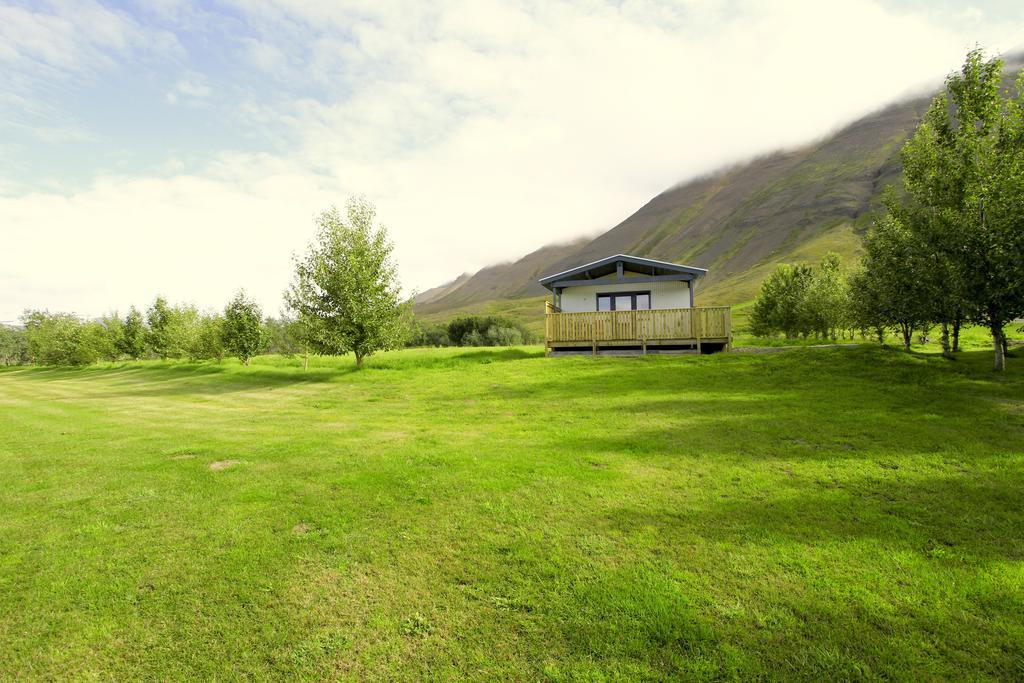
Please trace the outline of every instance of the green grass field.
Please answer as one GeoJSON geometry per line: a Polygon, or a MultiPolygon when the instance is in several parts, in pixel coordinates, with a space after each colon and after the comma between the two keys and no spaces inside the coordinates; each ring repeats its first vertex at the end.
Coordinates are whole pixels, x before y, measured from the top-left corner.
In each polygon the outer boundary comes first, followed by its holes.
{"type": "Polygon", "coordinates": [[[305,373],[299,359],[257,358],[251,366],[146,362],[77,369],[5,369],[0,374],[0,679],[511,679],[526,680],[805,679],[1022,679],[1024,671],[1024,359],[1012,358],[1005,376],[994,375],[988,352],[967,352],[958,360],[872,348],[680,357],[546,359],[537,348],[416,350],[373,356],[363,372],[351,372],[352,359],[315,359],[305,373]]]}

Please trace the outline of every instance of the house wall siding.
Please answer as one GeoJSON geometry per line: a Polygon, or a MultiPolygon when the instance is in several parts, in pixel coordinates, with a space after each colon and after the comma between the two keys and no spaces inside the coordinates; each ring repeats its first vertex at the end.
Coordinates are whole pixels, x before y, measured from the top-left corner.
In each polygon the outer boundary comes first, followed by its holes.
{"type": "MultiPolygon", "coordinates": [[[[566,312],[591,312],[597,310],[597,293],[651,291],[651,309],[690,308],[689,283],[684,281],[659,281],[650,282],[611,284],[613,283],[570,287],[563,289],[561,297],[561,311],[566,312]]],[[[594,281],[600,283],[600,279],[594,281]]]]}

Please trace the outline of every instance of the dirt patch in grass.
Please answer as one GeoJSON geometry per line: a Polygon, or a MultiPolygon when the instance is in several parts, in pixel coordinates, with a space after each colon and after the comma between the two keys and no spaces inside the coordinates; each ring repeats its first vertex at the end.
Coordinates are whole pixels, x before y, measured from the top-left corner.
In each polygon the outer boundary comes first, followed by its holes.
{"type": "Polygon", "coordinates": [[[292,529],[292,533],[298,535],[303,535],[307,533],[309,529],[308,525],[304,523],[300,523],[295,525],[292,529]]]}
{"type": "Polygon", "coordinates": [[[223,460],[210,463],[209,468],[210,470],[217,471],[227,469],[236,465],[240,464],[240,460],[223,460]]]}

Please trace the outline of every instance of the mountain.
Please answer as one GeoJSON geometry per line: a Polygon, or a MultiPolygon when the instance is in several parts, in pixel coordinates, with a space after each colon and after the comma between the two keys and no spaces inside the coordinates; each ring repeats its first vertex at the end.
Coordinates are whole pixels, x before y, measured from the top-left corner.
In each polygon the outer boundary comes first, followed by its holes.
{"type": "MultiPolygon", "coordinates": [[[[932,97],[928,95],[897,103],[859,119],[823,139],[791,151],[778,152],[680,184],[661,193],[622,222],[595,238],[581,239],[568,244],[546,246],[512,262],[490,266],[424,293],[417,300],[416,311],[426,319],[441,320],[456,314],[482,312],[512,315],[538,325],[543,311],[540,300],[546,292],[536,281],[539,277],[616,253],[626,253],[707,268],[710,273],[697,291],[698,305],[738,304],[753,299],[762,281],[779,262],[814,261],[831,249],[850,259],[859,254],[861,239],[878,207],[884,186],[900,184],[900,148],[916,128],[932,97]]],[[[1012,72],[1018,71],[1021,60],[1016,58],[1012,72]]]]}

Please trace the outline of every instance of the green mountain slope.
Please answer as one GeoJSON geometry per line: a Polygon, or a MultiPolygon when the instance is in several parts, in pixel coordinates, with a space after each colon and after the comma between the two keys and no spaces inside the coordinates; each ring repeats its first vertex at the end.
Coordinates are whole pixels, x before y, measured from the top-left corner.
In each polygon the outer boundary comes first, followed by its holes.
{"type": "Polygon", "coordinates": [[[698,304],[735,304],[753,299],[762,280],[778,263],[798,260],[813,261],[831,249],[851,258],[858,255],[862,234],[869,226],[885,186],[898,184],[901,171],[899,150],[913,132],[930,101],[930,95],[894,104],[857,120],[825,138],[795,150],[776,153],[676,186],[658,195],[617,226],[595,238],[544,247],[513,262],[494,265],[436,289],[417,301],[417,312],[428,319],[443,319],[458,313],[480,312],[512,314],[529,322],[534,315],[539,323],[545,290],[536,283],[541,276],[616,253],[628,253],[709,268],[709,274],[698,294],[698,304]]]}

